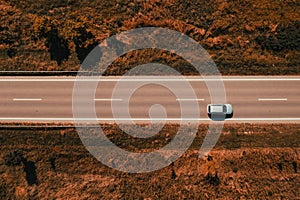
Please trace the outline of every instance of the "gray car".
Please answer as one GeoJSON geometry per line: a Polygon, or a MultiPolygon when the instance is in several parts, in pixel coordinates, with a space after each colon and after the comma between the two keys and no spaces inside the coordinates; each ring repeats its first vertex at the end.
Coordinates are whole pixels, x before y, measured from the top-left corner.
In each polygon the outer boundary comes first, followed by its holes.
{"type": "Polygon", "coordinates": [[[230,104],[208,104],[207,107],[207,112],[210,119],[217,121],[222,121],[226,119],[227,118],[231,118],[233,116],[233,112],[232,105],[230,104]]]}

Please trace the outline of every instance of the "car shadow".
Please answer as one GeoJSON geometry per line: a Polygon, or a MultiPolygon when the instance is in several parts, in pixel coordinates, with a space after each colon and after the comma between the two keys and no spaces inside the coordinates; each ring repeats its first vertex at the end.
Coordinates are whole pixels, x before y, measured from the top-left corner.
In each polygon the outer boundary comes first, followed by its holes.
{"type": "Polygon", "coordinates": [[[211,120],[216,121],[224,121],[226,119],[232,118],[233,116],[233,112],[230,114],[219,114],[221,113],[216,114],[212,113],[214,114],[208,114],[208,116],[211,120]]]}

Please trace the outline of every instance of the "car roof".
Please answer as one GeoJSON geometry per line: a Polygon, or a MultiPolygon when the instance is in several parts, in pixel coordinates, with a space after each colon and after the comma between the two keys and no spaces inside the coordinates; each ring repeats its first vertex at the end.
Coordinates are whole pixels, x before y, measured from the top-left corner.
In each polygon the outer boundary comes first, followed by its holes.
{"type": "Polygon", "coordinates": [[[210,112],[224,112],[224,105],[219,104],[217,105],[210,105],[211,109],[210,107],[210,112]]]}

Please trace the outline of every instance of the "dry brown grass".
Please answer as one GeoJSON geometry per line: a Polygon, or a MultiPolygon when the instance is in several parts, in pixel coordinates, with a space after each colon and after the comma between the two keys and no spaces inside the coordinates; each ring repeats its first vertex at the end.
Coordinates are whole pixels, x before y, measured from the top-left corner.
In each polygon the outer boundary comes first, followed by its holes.
{"type": "MultiPolygon", "coordinates": [[[[0,165],[0,199],[25,199],[29,198],[40,199],[64,198],[69,199],[98,199],[102,198],[109,199],[204,199],[237,199],[241,198],[250,199],[268,198],[279,199],[295,199],[299,196],[300,134],[299,124],[275,124],[271,125],[255,124],[234,124],[225,126],[221,137],[214,150],[210,153],[219,166],[218,173],[221,183],[217,186],[208,184],[205,180],[205,159],[199,159],[198,155],[200,146],[207,129],[207,125],[201,125],[196,138],[189,150],[172,165],[157,171],[144,174],[134,174],[119,172],[103,165],[88,153],[82,144],[74,128],[30,128],[26,129],[4,128],[0,129],[0,158],[15,150],[19,149],[27,160],[35,163],[38,183],[30,187],[27,183],[23,166],[6,166],[1,160],[0,165]],[[51,167],[50,158],[55,158],[55,169],[51,167]]],[[[128,137],[115,125],[103,125],[106,134],[114,143],[129,150],[138,152],[142,148],[152,150],[165,144],[167,138],[176,133],[178,125],[169,125],[158,135],[143,142],[128,137]]]]}
{"type": "MultiPolygon", "coordinates": [[[[40,1],[26,0],[21,2],[14,0],[1,0],[0,5],[0,13],[4,20],[1,21],[1,33],[0,58],[0,70],[32,70],[36,71],[45,70],[79,70],[79,62],[85,54],[79,56],[75,46],[78,39],[74,35],[82,33],[77,27],[84,26],[86,32],[91,32],[92,36],[85,42],[84,37],[79,39],[83,46],[94,40],[100,43],[106,38],[122,31],[145,26],[166,27],[183,33],[191,37],[201,44],[212,56],[222,74],[259,75],[299,74],[299,24],[300,16],[298,11],[300,6],[298,2],[293,0],[282,1],[278,0],[270,0],[264,1],[256,0],[232,1],[215,0],[199,1],[174,0],[162,1],[151,0],[143,1],[139,0],[127,1],[114,0],[110,1],[89,1],[85,0],[78,2],[72,1],[40,1]],[[59,37],[68,41],[70,52],[69,58],[58,65],[55,60],[51,60],[49,50],[46,44],[46,36],[38,32],[34,27],[41,25],[34,22],[41,22],[44,16],[49,18],[52,23],[52,29],[57,28],[59,37]]],[[[160,52],[143,52],[133,55],[126,55],[123,62],[115,62],[107,73],[109,75],[121,74],[136,64],[151,62],[155,56],[155,61],[166,63],[175,68],[180,69],[183,74],[195,74],[191,67],[174,55],[164,55],[160,52]],[[178,59],[178,63],[172,61],[178,59]],[[144,54],[145,59],[141,58],[144,54]]],[[[45,27],[51,29],[50,25],[45,27]]]]}

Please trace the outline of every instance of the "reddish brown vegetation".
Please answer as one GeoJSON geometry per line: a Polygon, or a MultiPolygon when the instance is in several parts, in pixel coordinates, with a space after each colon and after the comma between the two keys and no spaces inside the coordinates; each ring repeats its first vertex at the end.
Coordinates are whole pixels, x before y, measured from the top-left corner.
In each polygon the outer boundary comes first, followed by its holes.
{"type": "MultiPolygon", "coordinates": [[[[134,174],[119,172],[103,165],[88,153],[82,144],[74,128],[29,128],[25,129],[5,128],[0,129],[0,158],[4,158],[21,155],[25,159],[33,163],[35,167],[37,182],[30,186],[24,164],[18,165],[8,165],[2,159],[0,166],[0,199],[56,198],[97,199],[101,198],[110,199],[181,199],[185,198],[192,199],[201,199],[228,198],[232,199],[244,198],[248,199],[273,198],[296,199],[299,195],[299,167],[300,161],[299,152],[300,136],[299,132],[300,128],[297,124],[286,125],[282,124],[266,125],[239,124],[235,125],[226,125],[222,135],[217,145],[210,154],[215,162],[213,168],[218,172],[219,184],[210,183],[205,176],[208,172],[206,159],[198,159],[199,148],[207,129],[206,125],[201,125],[196,139],[188,151],[173,164],[163,169],[154,172],[143,174],[134,174]],[[23,154],[10,153],[17,150],[23,154]]],[[[159,147],[164,144],[169,137],[176,133],[177,125],[169,125],[158,135],[143,142],[126,137],[115,125],[103,125],[107,136],[116,144],[122,147],[127,146],[128,150],[138,151],[142,148],[150,150],[159,147]]]]}
{"type": "MultiPolygon", "coordinates": [[[[271,74],[299,74],[299,49],[300,45],[299,38],[299,2],[294,0],[281,1],[265,0],[267,1],[253,0],[236,1],[226,0],[214,0],[200,1],[172,0],[162,1],[150,0],[144,1],[140,0],[128,1],[115,0],[109,1],[89,1],[85,0],[79,1],[68,0],[58,1],[41,1],[27,0],[23,1],[11,0],[2,0],[0,4],[0,15],[2,16],[0,34],[1,39],[0,52],[0,70],[78,70],[80,63],[95,45],[101,42],[106,38],[119,32],[139,27],[152,26],[169,28],[183,33],[191,37],[205,47],[212,56],[222,74],[258,74],[262,75],[271,74]]],[[[106,75],[122,74],[131,67],[141,63],[153,62],[153,61],[165,63],[179,70],[184,74],[195,74],[190,65],[174,55],[157,51],[149,51],[126,55],[120,60],[115,62],[106,75]]]]}

